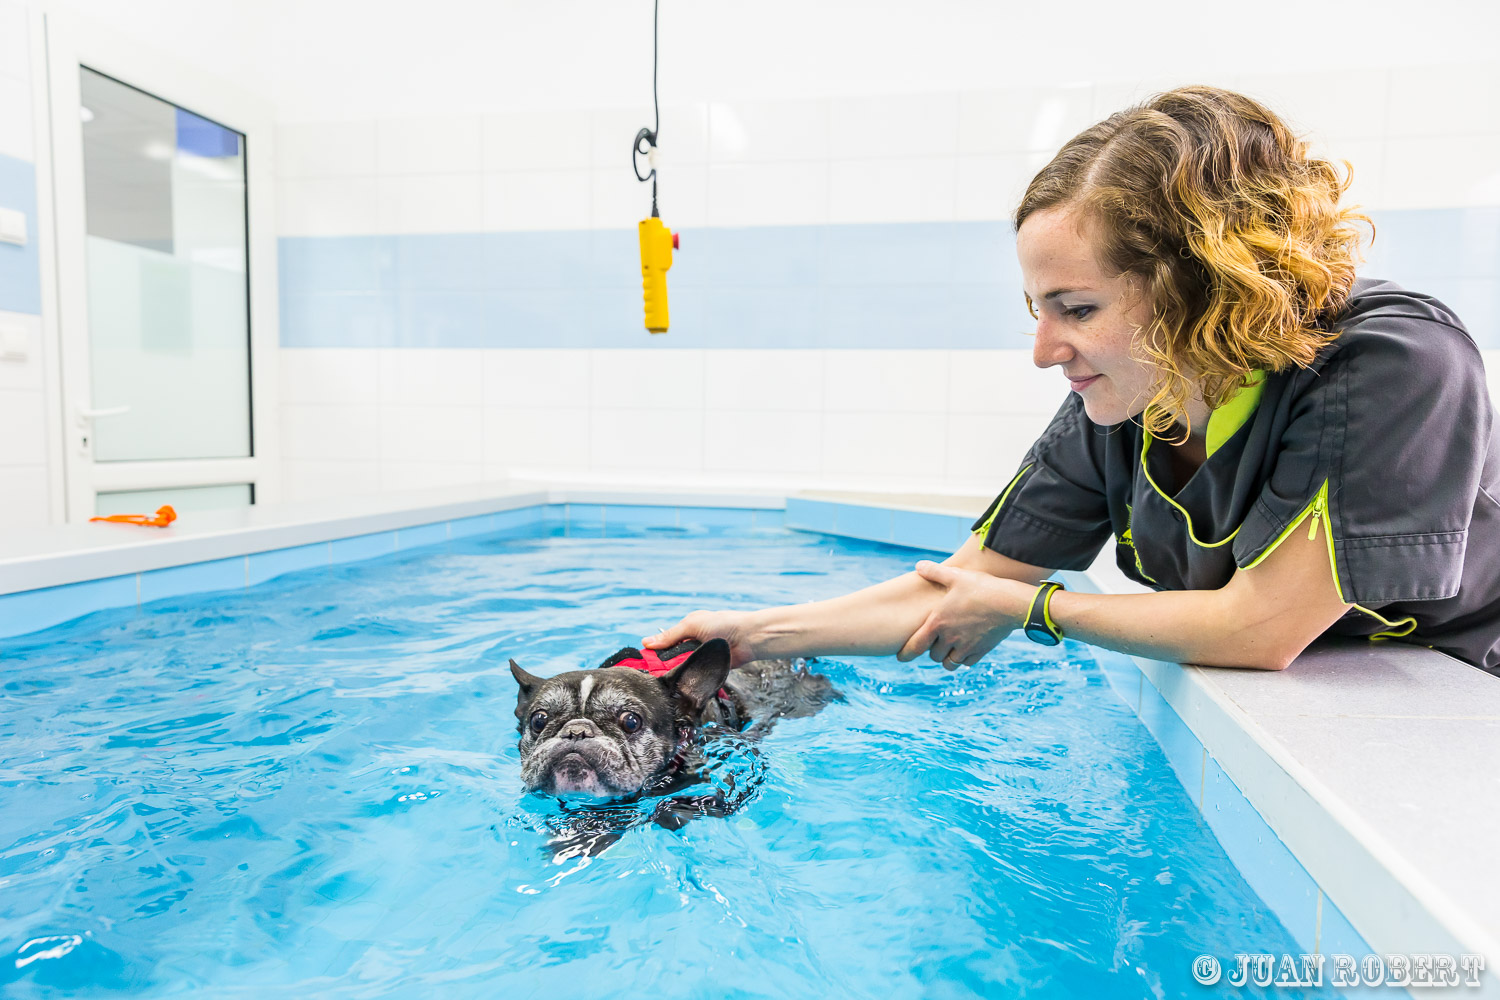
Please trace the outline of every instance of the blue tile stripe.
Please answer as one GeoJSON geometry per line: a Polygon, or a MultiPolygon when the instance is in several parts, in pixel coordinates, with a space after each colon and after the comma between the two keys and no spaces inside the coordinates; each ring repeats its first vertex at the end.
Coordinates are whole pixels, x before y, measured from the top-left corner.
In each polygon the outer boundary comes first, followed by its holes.
{"type": "Polygon", "coordinates": [[[854,538],[947,554],[956,551],[966,539],[974,517],[933,513],[904,511],[880,507],[792,497],[787,500],[785,526],[792,529],[854,538]]]}
{"type": "MultiPolygon", "coordinates": [[[[1031,324],[1020,295],[1021,281],[1008,222],[980,221],[700,229],[685,233],[670,276],[673,327],[669,337],[647,337],[641,329],[637,235],[629,230],[308,237],[280,239],[281,341],[284,347],[610,348],[1029,349],[1031,324]]],[[[1500,347],[1500,206],[1374,212],[1377,234],[1363,273],[1393,280],[1446,301],[1464,321],[1482,347],[1500,347]]]]}
{"type": "Polygon", "coordinates": [[[24,212],[27,222],[27,243],[23,246],[0,242],[0,311],[31,314],[41,314],[41,303],[35,170],[31,162],[0,154],[0,207],[24,212]]]}

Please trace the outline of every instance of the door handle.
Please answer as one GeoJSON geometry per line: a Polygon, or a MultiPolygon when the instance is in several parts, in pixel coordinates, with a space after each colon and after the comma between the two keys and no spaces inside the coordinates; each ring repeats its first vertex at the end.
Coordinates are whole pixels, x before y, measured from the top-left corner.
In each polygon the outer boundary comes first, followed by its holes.
{"type": "Polygon", "coordinates": [[[108,408],[92,408],[80,404],[77,408],[78,426],[87,426],[88,422],[95,418],[121,415],[130,411],[131,407],[128,405],[108,408]]]}

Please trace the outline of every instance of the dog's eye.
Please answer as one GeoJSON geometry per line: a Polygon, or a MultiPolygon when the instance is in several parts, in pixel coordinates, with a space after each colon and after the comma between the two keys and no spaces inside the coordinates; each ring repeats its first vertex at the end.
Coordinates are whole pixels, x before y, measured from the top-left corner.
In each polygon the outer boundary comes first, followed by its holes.
{"type": "Polygon", "coordinates": [[[538,710],[530,716],[530,726],[533,733],[540,734],[545,727],[548,717],[545,711],[538,710]]]}
{"type": "Polygon", "coordinates": [[[631,735],[640,729],[642,723],[640,717],[632,712],[625,712],[620,717],[620,725],[624,732],[631,735]]]}

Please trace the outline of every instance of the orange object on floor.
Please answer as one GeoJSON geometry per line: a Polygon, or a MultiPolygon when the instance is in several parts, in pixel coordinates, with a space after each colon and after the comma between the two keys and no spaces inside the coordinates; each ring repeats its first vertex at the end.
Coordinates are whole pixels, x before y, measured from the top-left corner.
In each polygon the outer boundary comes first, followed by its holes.
{"type": "Polygon", "coordinates": [[[89,521],[97,521],[135,524],[147,526],[165,527],[177,519],[175,509],[169,505],[164,505],[156,511],[155,515],[125,514],[92,517],[89,521]]]}

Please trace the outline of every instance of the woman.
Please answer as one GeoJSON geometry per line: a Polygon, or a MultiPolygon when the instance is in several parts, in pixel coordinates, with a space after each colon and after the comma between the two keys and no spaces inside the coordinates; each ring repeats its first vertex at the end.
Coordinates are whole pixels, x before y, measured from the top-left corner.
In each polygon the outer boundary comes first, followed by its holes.
{"type": "Polygon", "coordinates": [[[887,655],[973,665],[1016,627],[1049,644],[1065,636],[1124,652],[1194,664],[1283,669],[1313,640],[1329,631],[1429,645],[1491,671],[1500,672],[1500,457],[1479,350],[1456,317],[1438,301],[1385,282],[1355,278],[1361,216],[1337,204],[1347,185],[1270,111],[1241,94],[1196,86],[1166,93],[1097,124],[1070,141],[1032,181],[1014,218],[1026,298],[1037,321],[1034,360],[1039,367],[1061,367],[1073,391],[961,549],[942,565],[919,562],[915,572],[831,601],[752,612],[696,612],[646,644],[664,648],[688,637],[725,636],[739,662],[754,658],[835,653],[887,655]],[[1058,569],[1086,569],[1112,533],[1121,569],[1157,593],[1100,596],[1061,591],[1041,581],[1058,569]]]}

